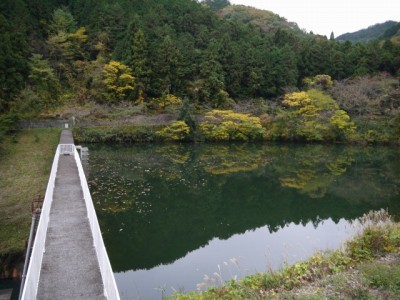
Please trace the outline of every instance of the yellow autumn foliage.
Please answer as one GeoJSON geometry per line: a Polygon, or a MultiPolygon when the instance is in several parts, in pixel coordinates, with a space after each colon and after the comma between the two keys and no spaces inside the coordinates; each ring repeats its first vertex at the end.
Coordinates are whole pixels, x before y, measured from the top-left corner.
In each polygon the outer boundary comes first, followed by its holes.
{"type": "Polygon", "coordinates": [[[157,136],[164,140],[171,141],[180,141],[185,140],[188,136],[190,132],[190,129],[188,125],[183,121],[174,121],[169,125],[162,129],[158,131],[157,132],[157,136]]]}
{"type": "Polygon", "coordinates": [[[313,77],[305,77],[307,78],[303,79],[303,83],[306,87],[311,88],[319,88],[325,90],[332,87],[333,86],[333,82],[331,76],[329,75],[324,74],[320,74],[313,77]]]}
{"type": "Polygon", "coordinates": [[[117,61],[111,61],[103,67],[103,82],[107,91],[104,95],[106,99],[110,102],[114,102],[118,100],[122,100],[126,99],[127,95],[134,90],[135,84],[135,78],[132,74],[132,70],[127,66],[117,61]]]}
{"type": "Polygon", "coordinates": [[[294,93],[286,94],[284,100],[283,99],[283,104],[288,106],[289,107],[303,107],[309,104],[311,104],[311,99],[306,92],[296,92],[294,93]]]}
{"type": "Polygon", "coordinates": [[[247,114],[237,113],[230,110],[219,110],[215,109],[205,114],[205,121],[200,124],[200,131],[206,140],[215,141],[223,141],[236,140],[245,141],[262,139],[265,131],[261,124],[260,118],[247,114]]]}
{"type": "Polygon", "coordinates": [[[332,97],[316,89],[312,89],[306,92],[297,92],[286,94],[282,103],[286,106],[286,109],[280,110],[267,132],[267,136],[285,139],[316,141],[343,140],[355,133],[356,128],[353,122],[351,122],[349,115],[344,111],[339,109],[339,106],[332,97]]]}
{"type": "Polygon", "coordinates": [[[205,171],[205,172],[216,175],[229,174],[240,172],[249,172],[261,168],[267,164],[268,164],[268,157],[261,151],[253,151],[249,152],[245,146],[246,145],[219,144],[206,148],[199,157],[199,160],[205,171]]]}
{"type": "Polygon", "coordinates": [[[172,94],[167,94],[159,98],[155,98],[150,101],[150,106],[154,108],[153,109],[160,111],[164,111],[167,107],[174,106],[179,106],[183,104],[183,100],[180,98],[172,94]]]}
{"type": "Polygon", "coordinates": [[[353,160],[352,156],[345,153],[339,155],[333,159],[327,161],[323,154],[315,155],[306,152],[295,164],[284,170],[285,175],[284,175],[279,178],[281,186],[295,189],[313,198],[319,198],[324,197],[332,183],[336,181],[338,177],[345,173],[353,160]]]}

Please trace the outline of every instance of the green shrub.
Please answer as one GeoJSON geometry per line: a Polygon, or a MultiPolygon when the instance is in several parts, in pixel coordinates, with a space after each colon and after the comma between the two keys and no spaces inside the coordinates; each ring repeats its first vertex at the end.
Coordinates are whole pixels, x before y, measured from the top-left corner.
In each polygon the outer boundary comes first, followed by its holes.
{"type": "Polygon", "coordinates": [[[74,128],[74,137],[77,142],[98,143],[132,143],[139,142],[143,143],[156,141],[157,137],[156,132],[160,129],[159,127],[143,126],[123,126],[119,127],[103,127],[81,128],[74,128]]]}
{"type": "Polygon", "coordinates": [[[16,114],[11,113],[7,113],[7,114],[0,115],[0,142],[4,137],[5,135],[11,132],[15,125],[18,120],[18,118],[16,114]]]}

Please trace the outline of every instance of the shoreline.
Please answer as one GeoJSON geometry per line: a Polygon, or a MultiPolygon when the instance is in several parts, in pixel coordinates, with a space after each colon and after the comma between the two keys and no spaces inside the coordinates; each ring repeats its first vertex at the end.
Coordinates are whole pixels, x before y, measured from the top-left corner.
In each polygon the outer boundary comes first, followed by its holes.
{"type": "Polygon", "coordinates": [[[346,241],[344,245],[344,250],[339,250],[317,253],[309,259],[287,266],[280,270],[254,274],[237,281],[233,280],[227,281],[221,286],[210,287],[204,291],[191,292],[186,294],[182,293],[176,293],[166,299],[184,300],[203,299],[330,299],[360,299],[397,299],[400,295],[400,281],[397,277],[400,273],[400,224],[394,222],[388,212],[383,209],[379,211],[372,211],[360,218],[362,229],[356,236],[346,241]]]}

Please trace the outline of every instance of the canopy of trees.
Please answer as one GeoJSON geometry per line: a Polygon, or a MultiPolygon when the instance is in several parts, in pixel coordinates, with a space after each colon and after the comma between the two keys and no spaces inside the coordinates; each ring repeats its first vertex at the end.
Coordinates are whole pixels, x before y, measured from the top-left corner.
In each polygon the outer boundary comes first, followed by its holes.
{"type": "Polygon", "coordinates": [[[61,94],[82,103],[89,100],[104,103],[118,103],[122,101],[149,102],[154,98],[159,99],[170,93],[182,99],[188,97],[189,102],[221,109],[248,98],[278,99],[287,91],[302,88],[305,78],[311,78],[319,74],[328,74],[335,80],[385,72],[392,75],[400,75],[400,42],[393,37],[362,44],[352,44],[301,31],[296,25],[270,12],[264,12],[241,6],[231,6],[229,1],[153,0],[141,1],[109,0],[3,0],[0,5],[0,113],[17,111],[27,103],[35,103],[36,109],[46,109],[59,103],[61,94]]]}

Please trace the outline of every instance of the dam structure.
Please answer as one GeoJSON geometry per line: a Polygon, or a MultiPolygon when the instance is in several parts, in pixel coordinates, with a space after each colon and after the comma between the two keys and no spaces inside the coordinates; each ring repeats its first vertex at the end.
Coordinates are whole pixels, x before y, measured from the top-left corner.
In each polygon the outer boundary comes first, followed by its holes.
{"type": "Polygon", "coordinates": [[[79,155],[73,140],[72,132],[63,129],[54,159],[37,230],[21,295],[21,299],[27,300],[36,299],[106,299],[119,300],[120,298],[110,263],[104,244],[90,193],[79,155]]]}

